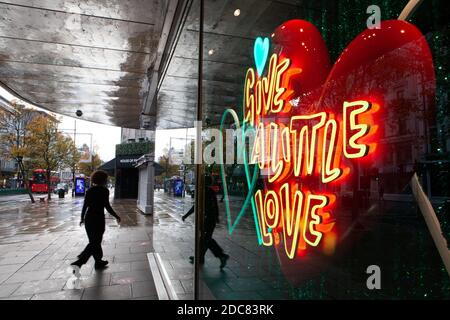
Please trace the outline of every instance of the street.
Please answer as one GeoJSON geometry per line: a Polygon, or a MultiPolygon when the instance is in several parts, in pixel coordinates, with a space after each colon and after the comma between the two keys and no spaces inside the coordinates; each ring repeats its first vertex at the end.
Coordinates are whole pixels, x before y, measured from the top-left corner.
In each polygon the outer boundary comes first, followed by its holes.
{"type": "MultiPolygon", "coordinates": [[[[111,200],[113,208],[123,218],[120,226],[107,214],[107,224],[103,244],[104,257],[110,262],[109,268],[101,272],[94,271],[92,258],[81,270],[82,281],[80,290],[70,290],[65,286],[69,276],[68,267],[88,242],[83,228],[78,225],[83,199],[66,196],[63,200],[56,197],[49,203],[30,203],[27,195],[0,197],[0,299],[158,299],[146,255],[150,252],[158,253],[173,287],[179,299],[193,299],[193,267],[188,258],[194,254],[194,214],[183,223],[181,216],[189,210],[194,201],[191,197],[182,198],[169,196],[162,191],[155,191],[154,215],[142,215],[136,208],[135,200],[111,200]]],[[[247,211],[231,235],[226,223],[226,217],[221,215],[213,237],[230,257],[224,270],[219,268],[220,262],[208,251],[205,258],[205,264],[200,271],[202,297],[208,297],[211,290],[217,299],[259,299],[314,298],[322,291],[322,298],[361,296],[390,298],[398,288],[398,284],[406,277],[411,285],[402,288],[405,295],[413,292],[422,278],[434,284],[432,294],[439,295],[446,291],[439,279],[446,275],[426,272],[437,268],[441,261],[430,238],[423,219],[411,203],[385,202],[385,213],[379,214],[377,205],[372,207],[361,218],[361,224],[353,229],[350,211],[341,211],[338,217],[338,232],[342,235],[338,249],[330,258],[309,260],[307,269],[300,262],[291,266],[278,252],[285,249],[258,245],[252,213],[247,211]],[[365,285],[366,277],[365,268],[374,263],[380,265],[389,282],[383,282],[385,295],[367,291],[365,285]],[[409,240],[407,245],[393,241],[397,236],[409,240]],[[424,265],[418,272],[413,269],[417,264],[424,265]]],[[[230,207],[232,214],[242,208],[242,198],[230,196],[230,207]]],[[[219,203],[220,210],[224,213],[224,203],[219,203]]]]}
{"type": "MultiPolygon", "coordinates": [[[[38,202],[31,204],[27,195],[0,197],[0,299],[158,299],[146,257],[146,252],[157,252],[161,257],[173,286],[179,299],[193,299],[193,267],[188,258],[193,254],[194,238],[193,215],[182,223],[181,216],[189,210],[194,201],[191,197],[181,198],[171,197],[158,190],[155,194],[155,212],[153,216],[145,216],[137,211],[134,200],[112,200],[112,205],[122,218],[122,222],[119,227],[112,218],[107,215],[107,224],[103,244],[104,257],[110,262],[109,268],[102,272],[95,272],[92,259],[81,269],[82,279],[82,290],[69,290],[65,284],[71,275],[68,271],[68,267],[88,242],[83,228],[78,226],[83,199],[67,196],[63,199],[55,197],[48,203],[38,202]]],[[[232,236],[228,236],[225,224],[225,218],[221,219],[214,236],[226,252],[239,252],[239,256],[232,256],[223,270],[219,270],[219,261],[208,251],[202,273],[202,281],[228,299],[260,299],[270,294],[273,289],[269,284],[281,276],[279,272],[268,272],[273,261],[269,256],[257,257],[265,249],[257,245],[253,222],[249,215],[243,218],[239,226],[239,233],[232,236]]],[[[230,200],[232,208],[237,209],[242,203],[240,198],[230,200]]]]}
{"type": "Polygon", "coordinates": [[[0,299],[157,299],[156,292],[148,265],[146,254],[152,250],[150,229],[151,219],[136,212],[135,201],[127,201],[113,202],[113,206],[122,217],[122,223],[119,227],[114,220],[107,216],[107,225],[103,245],[105,257],[110,263],[109,268],[101,272],[95,272],[92,259],[81,269],[82,279],[82,290],[67,290],[66,283],[71,275],[67,269],[88,242],[83,228],[79,226],[80,214],[83,199],[67,196],[63,199],[54,196],[50,203],[41,203],[36,197],[36,203],[32,205],[27,195],[0,197],[0,299]]]}

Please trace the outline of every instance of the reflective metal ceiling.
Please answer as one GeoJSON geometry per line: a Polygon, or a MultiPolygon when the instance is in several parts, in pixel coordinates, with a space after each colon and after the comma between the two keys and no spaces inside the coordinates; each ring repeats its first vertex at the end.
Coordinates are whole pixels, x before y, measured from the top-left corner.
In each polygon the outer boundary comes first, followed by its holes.
{"type": "MultiPolygon", "coordinates": [[[[196,116],[198,56],[199,0],[190,1],[190,9],[175,45],[173,54],[160,65],[161,36],[169,37],[163,30],[168,22],[164,20],[171,0],[18,0],[0,1],[0,81],[14,92],[30,102],[55,112],[72,116],[78,108],[83,111],[83,119],[124,127],[137,128],[141,127],[140,114],[144,109],[149,117],[156,117],[156,124],[159,129],[191,127],[196,116]],[[146,100],[149,83],[147,75],[158,71],[159,87],[155,108],[148,110],[146,100]]],[[[247,68],[253,64],[252,54],[253,42],[257,36],[267,36],[284,21],[299,16],[298,8],[299,0],[205,0],[204,67],[204,109],[210,123],[218,123],[224,108],[240,106],[242,94],[242,82],[247,68]],[[233,13],[239,7],[241,15],[236,18],[233,13]],[[213,54],[207,54],[212,48],[213,54]]],[[[308,1],[308,6],[314,5],[315,1],[308,1]]]]}
{"type": "MultiPolygon", "coordinates": [[[[225,108],[235,108],[240,107],[242,95],[242,86],[247,68],[253,65],[253,47],[254,39],[259,36],[270,36],[274,29],[285,21],[298,16],[298,0],[271,1],[267,0],[224,0],[218,1],[206,0],[205,5],[203,86],[204,94],[204,103],[203,107],[205,118],[209,124],[218,124],[225,108]],[[241,13],[237,18],[233,13],[238,7],[241,13]]],[[[166,74],[164,76],[158,96],[157,119],[157,128],[169,128],[192,127],[196,117],[195,113],[197,97],[199,9],[199,0],[194,0],[166,74]]],[[[314,2],[308,1],[308,8],[312,6],[314,2]]]]}
{"type": "Polygon", "coordinates": [[[0,1],[0,81],[7,87],[23,98],[37,105],[60,114],[74,116],[76,109],[83,110],[83,119],[124,127],[140,128],[139,118],[147,88],[147,69],[152,67],[161,31],[167,0],[79,0],[13,0],[15,1],[0,1]]]}

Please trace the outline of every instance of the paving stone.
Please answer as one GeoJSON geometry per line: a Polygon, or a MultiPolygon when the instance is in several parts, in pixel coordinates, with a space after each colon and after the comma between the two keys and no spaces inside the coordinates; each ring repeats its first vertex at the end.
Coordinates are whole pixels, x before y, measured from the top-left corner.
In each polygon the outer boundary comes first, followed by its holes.
{"type": "Polygon", "coordinates": [[[19,283],[15,284],[6,284],[0,285],[0,298],[2,298],[10,296],[20,285],[19,283]]]}
{"type": "Polygon", "coordinates": [[[131,262],[131,271],[149,270],[150,270],[149,262],[147,261],[133,261],[135,262],[131,262]]]}
{"type": "Polygon", "coordinates": [[[180,280],[181,283],[185,292],[188,293],[192,293],[193,291],[193,279],[191,280],[180,280]]]}
{"type": "Polygon", "coordinates": [[[111,274],[105,273],[97,273],[97,274],[87,277],[81,277],[81,288],[89,288],[102,286],[106,286],[110,285],[111,279],[111,274]]]}
{"type": "Polygon", "coordinates": [[[186,259],[189,257],[183,257],[181,253],[179,252],[163,252],[165,253],[161,253],[158,255],[162,258],[160,259],[169,260],[175,260],[183,258],[187,258],[186,259]]]}
{"type": "Polygon", "coordinates": [[[218,299],[237,300],[261,300],[262,298],[258,293],[257,291],[242,291],[240,292],[226,292],[224,293],[220,292],[214,293],[216,294],[218,299]]]}
{"type": "Polygon", "coordinates": [[[12,272],[8,273],[4,273],[0,274],[0,284],[2,284],[14,273],[12,272]]]}
{"type": "Polygon", "coordinates": [[[29,262],[46,262],[51,256],[52,255],[39,254],[32,258],[29,262]]]}
{"type": "Polygon", "coordinates": [[[126,272],[112,273],[111,279],[111,283],[112,285],[117,284],[122,284],[135,283],[133,282],[152,280],[152,275],[150,271],[144,270],[146,271],[134,271],[126,272]]]}
{"type": "Polygon", "coordinates": [[[113,256],[120,255],[130,254],[130,247],[120,247],[118,248],[113,248],[109,249],[103,248],[103,252],[107,252],[108,254],[113,256]]]}
{"type": "Polygon", "coordinates": [[[128,300],[159,300],[158,296],[156,295],[152,295],[154,296],[141,297],[137,298],[132,298],[128,300]]]}
{"type": "MultiPolygon", "coordinates": [[[[176,279],[181,276],[183,277],[185,275],[192,275],[193,277],[194,267],[191,263],[189,267],[175,268],[165,268],[170,278],[174,277],[172,278],[176,279]]],[[[164,266],[167,265],[168,262],[167,262],[163,260],[164,266]]]]}
{"type": "Polygon", "coordinates": [[[258,278],[250,278],[244,277],[246,278],[238,278],[232,279],[232,278],[224,280],[226,283],[232,290],[237,291],[248,291],[253,290],[257,291],[262,290],[268,290],[272,289],[270,286],[258,278]]]}
{"type": "Polygon", "coordinates": [[[53,270],[49,269],[50,270],[30,271],[26,271],[24,272],[20,271],[13,274],[6,282],[7,283],[13,283],[24,282],[42,280],[48,279],[51,274],[52,274],[53,270]]]}
{"type": "Polygon", "coordinates": [[[135,253],[131,254],[118,254],[114,255],[114,262],[127,262],[142,261],[146,261],[148,260],[147,255],[146,253],[135,253]]]}
{"type": "Polygon", "coordinates": [[[0,256],[3,258],[22,257],[32,258],[38,254],[40,253],[40,251],[36,251],[20,250],[21,249],[12,251],[9,252],[0,256]]]}
{"type": "Polygon", "coordinates": [[[124,262],[120,263],[109,263],[108,268],[107,268],[101,272],[105,273],[111,273],[124,272],[131,271],[131,263],[129,262],[124,262]]]}
{"type": "Polygon", "coordinates": [[[34,294],[54,291],[61,290],[67,281],[63,280],[56,280],[52,279],[53,280],[32,281],[23,283],[13,294],[18,296],[23,295],[34,294]]]}
{"type": "Polygon", "coordinates": [[[140,245],[138,246],[130,246],[130,248],[129,248],[131,253],[148,253],[153,251],[153,246],[149,245],[140,245]]]}
{"type": "Polygon", "coordinates": [[[194,298],[192,293],[187,293],[189,294],[177,294],[179,300],[194,300],[194,298]]]}
{"type": "Polygon", "coordinates": [[[62,291],[58,291],[42,293],[36,294],[32,296],[31,300],[81,300],[82,294],[83,294],[83,290],[66,290],[62,291]]]}
{"type": "Polygon", "coordinates": [[[18,256],[14,257],[0,258],[0,265],[10,265],[15,264],[26,263],[31,260],[32,257],[24,256],[18,256]]]}
{"type": "Polygon", "coordinates": [[[20,272],[31,271],[35,271],[42,270],[44,262],[28,262],[20,268],[20,272]]]}
{"type": "Polygon", "coordinates": [[[15,296],[4,298],[0,298],[0,300],[29,300],[31,299],[33,295],[26,295],[22,296],[15,296]]]}
{"type": "Polygon", "coordinates": [[[169,262],[170,266],[174,269],[181,268],[188,268],[193,266],[188,259],[178,259],[176,260],[169,260],[169,262]]]}
{"type": "Polygon", "coordinates": [[[135,282],[131,284],[132,288],[132,294],[133,298],[147,297],[150,296],[157,296],[157,293],[155,285],[153,280],[149,281],[135,282]]]}
{"type": "Polygon", "coordinates": [[[127,284],[125,285],[118,285],[98,287],[89,288],[85,289],[81,300],[120,300],[132,298],[131,293],[131,285],[127,284]]]}
{"type": "Polygon", "coordinates": [[[186,292],[183,287],[180,281],[181,280],[172,280],[171,283],[176,294],[185,294],[186,292]]]}
{"type": "Polygon", "coordinates": [[[4,274],[5,273],[10,274],[20,269],[23,265],[24,264],[14,264],[12,265],[0,265],[0,274],[4,274]]]}

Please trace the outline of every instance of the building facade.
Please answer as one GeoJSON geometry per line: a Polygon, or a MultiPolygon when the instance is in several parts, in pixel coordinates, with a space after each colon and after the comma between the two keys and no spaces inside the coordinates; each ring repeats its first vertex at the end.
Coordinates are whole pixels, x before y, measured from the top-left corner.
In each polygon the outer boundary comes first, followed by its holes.
{"type": "MultiPolygon", "coordinates": [[[[358,298],[362,299],[448,297],[450,269],[448,215],[450,197],[448,183],[450,165],[448,95],[449,82],[448,25],[443,1],[414,2],[399,1],[242,1],[221,3],[201,0],[204,10],[200,15],[200,5],[191,7],[181,39],[175,48],[175,56],[159,92],[157,125],[165,126],[202,120],[202,129],[251,129],[256,136],[250,154],[243,164],[223,163],[198,165],[197,170],[221,176],[224,205],[219,205],[219,216],[227,222],[215,232],[234,263],[229,267],[236,279],[222,279],[211,276],[211,267],[199,267],[197,298],[207,298],[211,293],[216,297],[287,299],[358,298]],[[366,284],[368,270],[379,267],[384,278],[382,291],[369,289],[366,284]],[[175,113],[172,108],[190,110],[190,101],[182,98],[201,91],[197,114],[175,113]],[[204,34],[202,55],[190,50],[197,41],[194,21],[200,21],[204,34]],[[201,64],[200,75],[195,68],[182,68],[182,60],[191,59],[201,64]],[[176,81],[179,77],[192,79],[186,82],[176,81]],[[196,87],[193,79],[200,79],[196,87]]],[[[198,181],[196,191],[204,187],[198,181]]],[[[208,215],[199,207],[200,215],[208,215]]]]}
{"type": "MultiPolygon", "coordinates": [[[[48,32],[69,21],[73,14],[62,3],[44,1],[27,7],[4,3],[4,41],[19,41],[34,54],[20,55],[15,61],[0,64],[2,83],[42,107],[68,115],[80,111],[84,119],[124,127],[114,163],[109,163],[116,176],[115,198],[133,198],[144,213],[151,213],[153,206],[152,167],[155,130],[195,128],[194,178],[195,214],[193,233],[160,246],[178,250],[180,246],[195,257],[193,263],[173,261],[171,251],[161,261],[174,269],[188,269],[195,275],[192,282],[177,281],[177,286],[192,286],[195,299],[354,299],[450,299],[450,182],[449,43],[449,7],[447,0],[251,0],[217,1],[210,0],[116,1],[116,8],[93,0],[85,3],[83,28],[71,28],[69,34],[48,32]],[[204,236],[212,234],[227,255],[203,253],[204,236]],[[208,204],[203,201],[207,187],[217,193],[218,206],[208,190],[208,204]],[[31,20],[35,23],[32,34],[24,34],[31,20]],[[51,26],[43,16],[46,9],[51,15],[51,26]],[[8,29],[7,21],[15,21],[8,29]]],[[[14,46],[6,44],[2,56],[18,56],[14,46]]],[[[182,165],[180,150],[173,150],[171,159],[182,165]]],[[[163,242],[173,229],[154,236],[163,242]]],[[[174,199],[180,203],[190,199],[174,199]]]]}

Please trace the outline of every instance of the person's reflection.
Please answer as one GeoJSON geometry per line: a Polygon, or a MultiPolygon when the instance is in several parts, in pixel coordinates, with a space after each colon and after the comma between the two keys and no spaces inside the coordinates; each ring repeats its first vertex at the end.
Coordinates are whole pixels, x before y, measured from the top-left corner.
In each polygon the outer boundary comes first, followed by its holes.
{"type": "Polygon", "coordinates": [[[384,201],[384,184],[381,178],[378,178],[378,187],[379,201],[382,202],[384,201]]]}
{"type": "MultiPolygon", "coordinates": [[[[203,242],[201,246],[200,263],[204,265],[204,259],[207,249],[210,249],[216,258],[220,259],[220,267],[221,269],[225,267],[229,256],[225,254],[223,250],[216,241],[212,238],[214,230],[218,221],[219,213],[216,195],[214,191],[211,187],[212,183],[212,178],[209,176],[205,176],[205,195],[204,204],[205,212],[204,227],[203,242]]],[[[194,212],[194,205],[182,218],[183,221],[194,212]]],[[[189,258],[192,264],[195,258],[191,256],[189,258]]]]}

